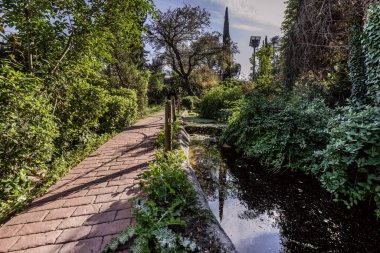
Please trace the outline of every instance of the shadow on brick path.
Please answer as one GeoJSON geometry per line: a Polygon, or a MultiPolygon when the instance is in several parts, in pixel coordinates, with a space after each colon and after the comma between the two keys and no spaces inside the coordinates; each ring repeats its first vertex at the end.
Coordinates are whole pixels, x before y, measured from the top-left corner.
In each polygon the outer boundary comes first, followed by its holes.
{"type": "Polygon", "coordinates": [[[129,200],[140,195],[137,177],[147,168],[149,162],[153,160],[155,155],[154,142],[156,135],[161,131],[163,124],[163,114],[157,115],[141,120],[103,145],[86,159],[72,169],[70,173],[53,186],[49,190],[43,197],[35,200],[29,208],[9,221],[0,228],[0,252],[35,253],[64,253],[68,252],[79,253],[100,252],[113,236],[131,224],[132,205],[129,200]]]}

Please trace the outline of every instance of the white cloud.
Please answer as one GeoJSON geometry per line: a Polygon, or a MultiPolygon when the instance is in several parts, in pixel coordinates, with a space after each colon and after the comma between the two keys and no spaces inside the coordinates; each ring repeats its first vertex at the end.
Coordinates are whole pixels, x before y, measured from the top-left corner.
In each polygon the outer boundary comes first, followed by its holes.
{"type": "Polygon", "coordinates": [[[215,4],[221,6],[225,6],[229,7],[230,15],[241,18],[252,22],[259,21],[260,23],[264,23],[272,25],[279,27],[283,19],[285,5],[283,3],[284,0],[201,0],[204,2],[215,4]]]}
{"type": "Polygon", "coordinates": [[[261,32],[263,29],[259,27],[257,27],[250,25],[239,23],[234,23],[233,25],[232,23],[232,28],[239,29],[237,30],[242,30],[250,32],[261,32]]]}

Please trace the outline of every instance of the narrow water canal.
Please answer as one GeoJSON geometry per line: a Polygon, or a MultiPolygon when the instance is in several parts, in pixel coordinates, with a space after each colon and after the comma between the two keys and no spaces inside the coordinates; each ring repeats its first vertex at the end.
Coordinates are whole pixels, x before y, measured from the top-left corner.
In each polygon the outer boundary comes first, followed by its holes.
{"type": "Polygon", "coordinates": [[[317,182],[311,178],[300,174],[294,174],[289,172],[277,174],[237,155],[232,150],[222,150],[219,146],[217,138],[209,135],[203,135],[191,134],[190,160],[208,200],[211,210],[233,242],[240,253],[315,252],[380,252],[380,223],[373,217],[370,209],[364,208],[348,211],[343,205],[333,202],[330,195],[320,188],[317,182]]]}

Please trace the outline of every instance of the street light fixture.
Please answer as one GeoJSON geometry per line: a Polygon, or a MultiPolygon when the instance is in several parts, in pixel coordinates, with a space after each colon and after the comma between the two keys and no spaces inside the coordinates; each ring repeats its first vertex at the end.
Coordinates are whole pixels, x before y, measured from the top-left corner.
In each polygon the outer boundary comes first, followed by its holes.
{"type": "Polygon", "coordinates": [[[250,39],[250,46],[254,48],[260,47],[259,46],[261,40],[261,37],[259,36],[251,36],[250,39]]]}
{"type": "Polygon", "coordinates": [[[253,82],[256,78],[256,60],[255,56],[256,52],[256,48],[258,48],[260,44],[261,38],[260,36],[251,36],[250,39],[250,44],[249,44],[252,48],[253,46],[254,51],[253,58],[254,63],[253,66],[253,77],[252,75],[253,82]]]}

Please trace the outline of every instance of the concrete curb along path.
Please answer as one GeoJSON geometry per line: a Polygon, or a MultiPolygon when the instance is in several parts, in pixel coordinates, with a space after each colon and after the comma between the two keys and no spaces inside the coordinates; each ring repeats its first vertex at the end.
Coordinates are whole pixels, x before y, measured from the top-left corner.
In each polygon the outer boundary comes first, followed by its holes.
{"type": "Polygon", "coordinates": [[[35,200],[29,208],[9,221],[0,228],[0,252],[35,253],[64,253],[68,252],[79,253],[100,252],[113,236],[131,224],[132,207],[128,200],[139,195],[138,183],[136,179],[155,157],[154,140],[163,127],[163,117],[161,113],[154,116],[141,120],[103,145],[89,157],[72,169],[70,173],[49,189],[48,193],[41,198],[35,200]]]}
{"type": "Polygon", "coordinates": [[[185,153],[187,158],[183,165],[183,168],[185,171],[189,180],[192,184],[197,196],[200,208],[210,211],[211,216],[205,225],[206,229],[206,233],[212,238],[218,241],[220,247],[219,252],[237,253],[236,249],[233,243],[212,213],[208,203],[207,198],[205,194],[202,189],[193,169],[190,164],[189,157],[190,141],[190,137],[189,135],[183,126],[183,119],[182,124],[181,130],[177,138],[180,145],[182,149],[185,153]]]}

